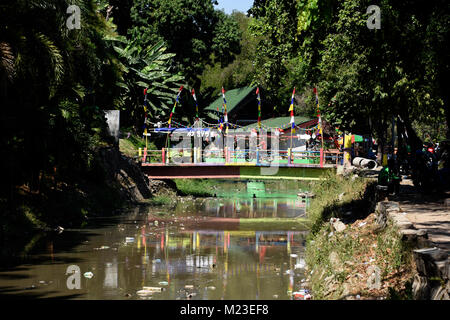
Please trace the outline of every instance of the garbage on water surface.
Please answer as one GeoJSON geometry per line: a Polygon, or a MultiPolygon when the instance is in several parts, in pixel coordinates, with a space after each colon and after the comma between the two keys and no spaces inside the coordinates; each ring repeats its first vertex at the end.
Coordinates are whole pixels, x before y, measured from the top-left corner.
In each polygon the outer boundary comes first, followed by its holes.
{"type": "Polygon", "coordinates": [[[145,287],[144,285],[143,290],[154,292],[162,292],[163,290],[163,288],[161,287],[145,287]]]}
{"type": "Polygon", "coordinates": [[[135,240],[135,238],[133,237],[126,237],[125,240],[126,243],[133,243],[135,240]]]}
{"type": "Polygon", "coordinates": [[[84,277],[89,279],[93,277],[95,275],[91,272],[85,272],[84,275],[84,277]]]}
{"type": "Polygon", "coordinates": [[[166,281],[162,281],[158,283],[159,285],[164,286],[168,286],[169,283],[166,281]]]}
{"type": "Polygon", "coordinates": [[[94,250],[105,250],[111,248],[108,246],[102,246],[98,248],[94,248],[94,250]]]}
{"type": "Polygon", "coordinates": [[[194,285],[185,285],[185,289],[194,289],[194,285]]]}
{"type": "Polygon", "coordinates": [[[290,257],[292,258],[296,258],[299,256],[296,254],[290,254],[290,257]]]}
{"type": "Polygon", "coordinates": [[[301,289],[300,291],[294,292],[292,293],[295,300],[310,300],[311,298],[311,294],[310,296],[309,290],[305,289],[301,289]]]}
{"type": "Polygon", "coordinates": [[[142,296],[140,297],[145,297],[150,296],[154,293],[153,291],[145,290],[139,290],[138,292],[137,290],[137,295],[142,296]]]}

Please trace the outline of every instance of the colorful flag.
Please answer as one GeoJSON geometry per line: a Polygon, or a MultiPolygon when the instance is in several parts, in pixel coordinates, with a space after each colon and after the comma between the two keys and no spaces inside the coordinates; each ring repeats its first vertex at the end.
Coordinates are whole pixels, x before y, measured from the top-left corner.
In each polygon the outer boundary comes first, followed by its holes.
{"type": "Polygon", "coordinates": [[[291,104],[289,109],[291,118],[290,122],[291,124],[291,133],[295,133],[295,125],[294,108],[294,103],[295,87],[294,88],[291,99],[291,104]]]}
{"type": "Polygon", "coordinates": [[[318,121],[318,127],[320,135],[323,136],[322,124],[320,112],[319,103],[318,93],[316,88],[314,87],[313,91],[316,96],[316,106],[318,121]]]}
{"type": "Polygon", "coordinates": [[[261,126],[261,102],[259,90],[259,87],[257,87],[256,91],[258,103],[258,127],[260,130],[261,126]]]}
{"type": "Polygon", "coordinates": [[[225,95],[225,91],[223,87],[222,88],[222,93],[224,104],[223,102],[224,110],[224,119],[225,129],[225,133],[228,133],[228,120],[226,100],[225,95]]]}
{"type": "Polygon", "coordinates": [[[198,111],[198,105],[195,93],[195,91],[193,88],[191,92],[196,105],[196,120],[200,119],[199,118],[198,111]]]}
{"type": "Polygon", "coordinates": [[[148,88],[145,88],[144,91],[144,123],[143,127],[144,131],[144,135],[148,134],[147,133],[147,129],[146,125],[147,121],[147,109],[148,105],[147,94],[148,88]]]}
{"type": "Polygon", "coordinates": [[[170,114],[168,122],[169,126],[169,130],[171,127],[171,123],[172,117],[175,112],[175,109],[177,104],[179,100],[179,97],[183,88],[183,86],[181,86],[178,93],[176,97],[176,100],[173,108],[170,114]]]}

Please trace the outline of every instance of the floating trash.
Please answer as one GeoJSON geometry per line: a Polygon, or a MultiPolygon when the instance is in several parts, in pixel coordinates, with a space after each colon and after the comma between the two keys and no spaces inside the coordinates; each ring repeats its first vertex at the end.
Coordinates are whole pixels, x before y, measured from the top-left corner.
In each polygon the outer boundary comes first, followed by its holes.
{"type": "Polygon", "coordinates": [[[135,240],[135,238],[133,237],[126,237],[125,240],[126,243],[133,243],[135,240]]]}
{"type": "Polygon", "coordinates": [[[158,283],[159,285],[163,286],[167,286],[170,284],[166,281],[162,281],[158,283]]]}
{"type": "Polygon", "coordinates": [[[185,285],[185,289],[194,289],[194,285],[185,285]]]}
{"type": "Polygon", "coordinates": [[[296,292],[293,292],[293,296],[295,300],[310,300],[311,298],[311,294],[310,296],[309,290],[305,289],[302,289],[296,292]]]}
{"type": "Polygon", "coordinates": [[[296,258],[299,256],[296,254],[290,254],[290,257],[292,258],[296,258]]]}
{"type": "Polygon", "coordinates": [[[145,297],[150,296],[154,293],[153,292],[148,290],[142,289],[144,290],[140,290],[136,292],[137,295],[141,297],[145,297]]]}
{"type": "Polygon", "coordinates": [[[95,275],[91,272],[85,272],[84,275],[84,277],[89,279],[93,277],[95,275]]]}
{"type": "Polygon", "coordinates": [[[295,264],[294,269],[301,269],[305,268],[306,264],[305,260],[304,259],[300,259],[299,258],[298,263],[295,264]]]}
{"type": "Polygon", "coordinates": [[[102,246],[98,248],[94,248],[94,250],[105,250],[111,248],[108,246],[102,246]]]}
{"type": "Polygon", "coordinates": [[[216,290],[216,287],[212,286],[208,286],[207,289],[210,290],[216,290]]]}
{"type": "Polygon", "coordinates": [[[143,290],[148,291],[153,293],[156,292],[162,292],[163,290],[163,288],[161,287],[143,287],[143,290]]]}
{"type": "Polygon", "coordinates": [[[154,263],[161,263],[161,259],[155,259],[151,261],[154,263]]]}

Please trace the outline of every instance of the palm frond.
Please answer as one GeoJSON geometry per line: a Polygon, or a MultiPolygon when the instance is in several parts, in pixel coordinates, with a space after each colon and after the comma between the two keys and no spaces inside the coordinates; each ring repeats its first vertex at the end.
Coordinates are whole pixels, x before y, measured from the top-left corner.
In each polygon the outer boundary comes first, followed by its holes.
{"type": "Polygon", "coordinates": [[[15,58],[11,47],[9,43],[5,42],[0,42],[0,60],[2,68],[6,71],[7,78],[11,81],[13,80],[16,74],[15,65],[14,67],[15,59],[15,58]]]}

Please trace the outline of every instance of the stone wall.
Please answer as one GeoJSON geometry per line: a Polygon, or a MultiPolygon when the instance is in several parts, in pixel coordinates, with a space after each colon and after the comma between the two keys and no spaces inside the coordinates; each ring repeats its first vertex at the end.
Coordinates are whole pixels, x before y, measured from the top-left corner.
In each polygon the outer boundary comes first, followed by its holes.
{"type": "Polygon", "coordinates": [[[450,257],[446,252],[438,248],[433,242],[428,239],[427,231],[423,229],[416,229],[403,212],[397,202],[389,201],[382,201],[377,203],[375,214],[377,223],[381,229],[386,226],[388,219],[392,220],[399,229],[403,240],[413,247],[413,255],[416,269],[413,284],[413,298],[419,300],[450,300],[450,257]]]}
{"type": "Polygon", "coordinates": [[[142,173],[140,165],[130,158],[122,154],[117,147],[106,147],[108,148],[103,148],[98,151],[98,157],[102,167],[105,172],[106,178],[109,183],[118,185],[120,194],[123,200],[129,201],[140,202],[153,196],[163,191],[167,193],[168,191],[176,195],[176,185],[171,181],[165,181],[148,179],[146,175],[142,173]]]}

